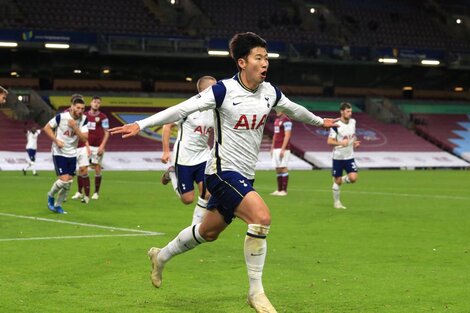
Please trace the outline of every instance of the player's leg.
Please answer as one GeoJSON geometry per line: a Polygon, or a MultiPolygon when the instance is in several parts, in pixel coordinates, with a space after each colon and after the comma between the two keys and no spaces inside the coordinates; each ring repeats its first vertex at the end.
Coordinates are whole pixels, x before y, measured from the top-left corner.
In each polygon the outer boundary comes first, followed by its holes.
{"type": "Polygon", "coordinates": [[[88,156],[86,151],[86,147],[81,147],[77,149],[77,165],[79,169],[77,177],[77,181],[78,189],[77,191],[72,197],[73,200],[77,200],[82,198],[82,193],[84,185],[84,181],[83,176],[87,175],[86,174],[86,168],[88,167],[89,163],[88,156]]]}
{"type": "Polygon", "coordinates": [[[84,203],[88,203],[90,198],[90,179],[88,171],[88,165],[86,166],[80,167],[80,173],[79,175],[81,176],[83,187],[83,193],[81,198],[81,202],[84,203]]]}
{"type": "Polygon", "coordinates": [[[193,203],[195,196],[194,190],[194,186],[193,181],[194,183],[193,174],[195,167],[193,166],[187,166],[176,164],[175,169],[176,178],[177,184],[177,189],[180,195],[180,199],[185,205],[193,203]]]}
{"type": "Polygon", "coordinates": [[[342,176],[342,178],[341,178],[343,183],[351,184],[356,182],[358,178],[358,169],[354,159],[351,159],[346,161],[345,168],[347,175],[342,176]]]}
{"type": "Polygon", "coordinates": [[[189,226],[184,229],[170,242],[163,248],[161,249],[153,247],[148,251],[148,255],[151,261],[152,265],[151,280],[153,285],[158,288],[162,285],[162,274],[165,264],[173,257],[190,250],[207,241],[214,241],[218,236],[228,225],[224,220],[224,217],[216,210],[208,212],[205,216],[203,222],[199,224],[189,226]],[[201,233],[201,226],[204,230],[204,234],[201,233]]]}
{"type": "Polygon", "coordinates": [[[289,177],[288,167],[288,163],[290,156],[290,150],[286,150],[285,149],[283,159],[282,157],[280,165],[281,183],[281,187],[279,195],[283,196],[287,195],[287,189],[289,177]]]}
{"type": "Polygon", "coordinates": [[[258,312],[276,312],[276,311],[266,296],[264,292],[262,281],[262,277],[267,251],[267,243],[266,238],[270,229],[271,219],[269,209],[257,192],[253,191],[246,195],[235,211],[235,215],[245,221],[248,225],[248,229],[245,238],[244,249],[245,259],[249,280],[249,284],[248,303],[258,312]]]}
{"type": "Polygon", "coordinates": [[[334,202],[334,208],[340,209],[344,209],[347,208],[343,206],[340,200],[340,188],[342,184],[342,176],[344,160],[337,160],[333,159],[333,165],[332,169],[333,183],[332,189],[334,202]]]}
{"type": "Polygon", "coordinates": [[[192,225],[197,224],[202,222],[203,218],[207,211],[207,206],[210,195],[206,187],[205,182],[204,172],[205,170],[206,162],[204,162],[194,167],[193,175],[193,179],[196,184],[198,188],[199,194],[196,205],[193,212],[192,225]]]}
{"type": "Polygon", "coordinates": [[[94,192],[92,196],[92,199],[97,200],[99,199],[100,187],[101,187],[102,179],[102,163],[104,155],[105,154],[99,155],[98,154],[98,147],[91,147],[92,153],[92,157],[91,159],[94,166],[95,174],[95,187],[94,192]]]}
{"type": "Polygon", "coordinates": [[[65,158],[66,162],[66,167],[64,171],[63,179],[67,181],[65,185],[59,190],[57,198],[55,205],[55,209],[57,213],[67,214],[68,213],[64,211],[62,207],[62,203],[64,202],[67,197],[72,185],[73,181],[73,177],[75,176],[77,163],[77,159],[78,158],[75,157],[71,158],[65,158]]]}
{"type": "Polygon", "coordinates": [[[269,195],[272,195],[277,196],[282,189],[282,178],[281,174],[282,174],[280,166],[281,162],[280,157],[280,153],[281,149],[273,149],[272,156],[272,163],[275,168],[276,172],[277,184],[277,189],[269,195]]]}
{"type": "Polygon", "coordinates": [[[30,164],[29,166],[32,171],[32,174],[35,176],[37,176],[37,172],[35,168],[35,164],[36,154],[37,151],[34,149],[32,149],[30,159],[30,164]]]}

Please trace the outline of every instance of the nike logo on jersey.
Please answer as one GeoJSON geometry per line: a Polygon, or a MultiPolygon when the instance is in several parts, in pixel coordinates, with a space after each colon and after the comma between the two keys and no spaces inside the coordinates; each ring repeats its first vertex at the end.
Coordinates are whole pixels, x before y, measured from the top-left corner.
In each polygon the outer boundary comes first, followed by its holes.
{"type": "Polygon", "coordinates": [[[233,104],[235,106],[241,103],[242,102],[235,103],[234,101],[233,104]]]}

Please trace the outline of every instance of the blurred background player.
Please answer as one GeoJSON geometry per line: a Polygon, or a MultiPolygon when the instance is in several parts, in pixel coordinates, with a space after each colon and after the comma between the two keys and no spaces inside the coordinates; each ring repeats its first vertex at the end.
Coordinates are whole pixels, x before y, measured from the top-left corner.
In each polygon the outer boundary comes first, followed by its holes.
{"type": "Polygon", "coordinates": [[[37,149],[37,144],[38,138],[42,130],[38,130],[34,125],[30,130],[25,130],[26,137],[27,139],[26,150],[28,154],[29,159],[28,164],[28,166],[22,169],[24,175],[25,175],[27,174],[27,170],[31,169],[32,170],[32,174],[36,176],[37,172],[35,168],[34,167],[37,149]]]}
{"type": "MultiPolygon", "coordinates": [[[[184,204],[191,204],[194,200],[195,195],[194,190],[194,182],[198,185],[199,196],[193,214],[192,225],[197,224],[201,222],[206,212],[207,204],[210,195],[206,188],[204,178],[204,173],[207,161],[210,156],[210,148],[208,142],[210,134],[214,126],[214,118],[212,110],[192,113],[182,120],[172,124],[167,124],[163,126],[163,153],[161,158],[162,162],[166,164],[170,161],[170,136],[172,126],[178,126],[178,132],[177,139],[173,148],[173,165],[163,175],[161,181],[164,185],[171,181],[174,189],[184,204]]],[[[211,76],[202,76],[197,83],[197,88],[199,93],[218,82],[211,76]]]]}
{"type": "Polygon", "coordinates": [[[68,213],[62,209],[62,204],[72,184],[76,169],[77,149],[78,140],[86,142],[88,133],[87,120],[83,113],[85,108],[85,104],[83,99],[79,97],[72,98],[72,103],[69,110],[58,114],[47,123],[43,130],[48,137],[53,141],[52,146],[52,154],[54,165],[58,178],[53,184],[48,194],[47,207],[53,212],[63,214],[68,213]],[[58,194],[57,201],[53,198],[58,194]]]}
{"type": "Polygon", "coordinates": [[[0,104],[2,104],[6,103],[6,100],[8,95],[8,91],[4,88],[1,85],[0,88],[0,104]]]}
{"type": "Polygon", "coordinates": [[[278,196],[287,196],[287,188],[289,175],[288,172],[288,162],[290,154],[290,140],[292,133],[292,121],[282,112],[278,112],[274,124],[274,132],[271,149],[272,159],[273,165],[275,166],[277,175],[277,190],[271,193],[271,195],[278,196]]]}
{"type": "Polygon", "coordinates": [[[101,101],[101,97],[95,95],[90,102],[90,110],[84,113],[87,119],[88,133],[88,140],[85,142],[79,142],[77,152],[77,163],[79,170],[77,181],[78,181],[78,191],[71,199],[80,199],[84,203],[88,203],[90,198],[90,179],[88,173],[88,168],[91,164],[95,171],[95,188],[91,199],[98,200],[102,177],[101,173],[102,167],[102,163],[106,145],[109,138],[109,134],[107,131],[109,128],[109,120],[107,116],[100,111],[101,101]]]}
{"type": "Polygon", "coordinates": [[[320,118],[301,106],[292,102],[282,94],[280,90],[265,81],[269,65],[266,41],[254,33],[248,32],[236,34],[230,41],[230,51],[239,71],[236,75],[229,79],[224,79],[197,95],[179,104],[139,121],[111,129],[111,134],[122,134],[123,139],[134,136],[146,127],[165,124],[177,121],[196,111],[215,110],[215,142],[205,170],[206,183],[211,194],[207,211],[202,223],[186,227],[170,242],[162,249],[153,247],[149,250],[148,255],[152,263],[151,279],[154,286],[158,288],[162,283],[162,273],[168,261],[175,256],[195,248],[203,243],[215,241],[237,216],[247,224],[247,231],[244,243],[244,253],[249,281],[248,304],[258,312],[271,313],[277,312],[265,294],[262,282],[262,277],[267,251],[266,239],[270,229],[271,217],[269,209],[261,197],[253,188],[255,169],[267,116],[273,108],[277,111],[284,111],[293,118],[313,125],[327,127],[335,126],[334,120],[320,118]]]}
{"type": "Polygon", "coordinates": [[[340,112],[341,118],[337,123],[339,127],[331,127],[327,143],[335,148],[333,148],[332,174],[334,182],[332,187],[334,203],[334,208],[341,209],[347,209],[342,204],[340,200],[340,186],[344,183],[355,183],[358,177],[358,170],[354,158],[354,149],[360,146],[360,141],[357,141],[355,133],[356,125],[356,121],[352,117],[352,105],[346,102],[340,103],[340,112]],[[348,175],[342,175],[344,169],[348,175]]]}

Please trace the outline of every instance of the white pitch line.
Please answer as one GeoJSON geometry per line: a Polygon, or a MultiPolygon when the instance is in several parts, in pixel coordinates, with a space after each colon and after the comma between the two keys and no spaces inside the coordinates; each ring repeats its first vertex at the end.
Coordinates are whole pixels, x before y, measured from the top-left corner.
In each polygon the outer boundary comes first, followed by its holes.
{"type": "Polygon", "coordinates": [[[0,242],[13,241],[21,241],[42,240],[49,240],[70,239],[92,238],[113,237],[125,237],[146,236],[154,236],[159,234],[157,233],[149,233],[145,234],[124,234],[102,235],[90,235],[72,236],[68,236],[46,237],[40,237],[18,238],[10,238],[0,239],[0,242]]]}
{"type": "Polygon", "coordinates": [[[59,220],[29,216],[18,215],[6,213],[0,213],[0,216],[5,216],[18,218],[29,219],[40,221],[53,222],[58,223],[75,225],[87,227],[90,227],[106,229],[131,232],[140,233],[148,235],[164,235],[164,233],[133,229],[116,227],[108,226],[93,224],[81,223],[69,221],[59,220]]]}
{"type": "MultiPolygon", "coordinates": [[[[380,192],[349,190],[341,190],[341,193],[361,194],[370,195],[387,196],[400,197],[412,197],[432,199],[437,199],[460,200],[470,200],[470,197],[460,196],[433,195],[427,194],[418,194],[402,193],[384,192],[380,192]]],[[[322,189],[311,189],[293,188],[289,188],[289,190],[294,191],[311,192],[315,192],[328,193],[332,190],[322,189]]],[[[266,191],[271,191],[268,189],[257,188],[257,190],[266,191]]]]}

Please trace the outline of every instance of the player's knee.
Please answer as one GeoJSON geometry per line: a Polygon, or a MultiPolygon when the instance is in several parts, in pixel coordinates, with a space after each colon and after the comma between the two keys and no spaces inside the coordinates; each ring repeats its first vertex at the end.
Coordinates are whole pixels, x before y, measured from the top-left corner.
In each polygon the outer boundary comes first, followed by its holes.
{"type": "Polygon", "coordinates": [[[358,178],[355,174],[354,176],[350,176],[349,179],[350,183],[355,183],[357,180],[358,178]]]}
{"type": "Polygon", "coordinates": [[[194,193],[184,193],[186,194],[182,194],[181,199],[182,202],[187,205],[193,203],[194,199],[194,193]]]}
{"type": "Polygon", "coordinates": [[[200,234],[207,242],[211,242],[217,240],[219,236],[220,232],[214,231],[206,231],[200,234]]]}
{"type": "Polygon", "coordinates": [[[271,223],[271,217],[269,213],[270,212],[260,212],[256,218],[256,224],[265,225],[270,225],[271,223]]]}

